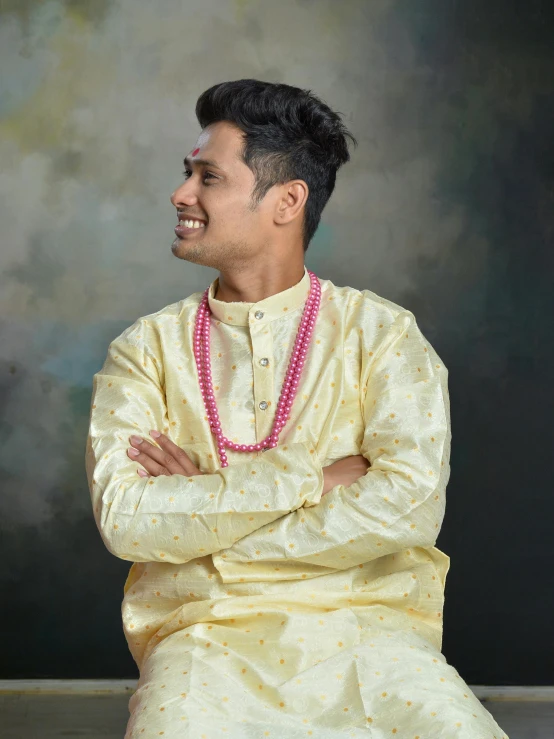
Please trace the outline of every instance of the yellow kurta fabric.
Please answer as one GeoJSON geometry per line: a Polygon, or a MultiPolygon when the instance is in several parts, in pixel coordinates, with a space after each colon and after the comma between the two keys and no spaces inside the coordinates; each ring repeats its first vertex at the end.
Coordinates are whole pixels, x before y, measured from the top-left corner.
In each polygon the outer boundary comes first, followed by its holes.
{"type": "MultiPolygon", "coordinates": [[[[229,467],[221,468],[200,391],[193,349],[194,322],[202,291],[138,320],[111,343],[103,369],[94,376],[87,466],[94,516],[105,546],[116,556],[133,562],[124,589],[122,613],[125,636],[141,676],[129,704],[130,714],[125,739],[242,737],[252,739],[367,737],[507,739],[506,735],[441,653],[444,589],[450,558],[434,546],[444,517],[451,439],[447,369],[419,329],[413,313],[370,291],[338,286],[321,278],[322,296],[316,326],[290,418],[276,448],[244,454],[227,450],[229,467]],[[126,453],[131,433],[147,437],[151,428],[165,431],[205,475],[141,478],[126,453]],[[339,459],[363,453],[372,466],[351,486],[338,485],[322,498],[323,467],[339,459]]],[[[310,284],[307,268],[299,284],[256,303],[227,303],[214,298],[218,280],[210,284],[212,377],[223,433],[234,441],[251,445],[268,436],[310,284]]]]}

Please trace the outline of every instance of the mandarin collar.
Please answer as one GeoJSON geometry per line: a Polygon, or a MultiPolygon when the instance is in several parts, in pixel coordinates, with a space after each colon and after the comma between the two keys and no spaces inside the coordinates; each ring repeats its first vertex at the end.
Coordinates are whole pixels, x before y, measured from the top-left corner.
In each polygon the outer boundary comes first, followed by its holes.
{"type": "Polygon", "coordinates": [[[255,322],[259,324],[269,322],[285,316],[289,313],[304,305],[309,295],[311,284],[310,276],[307,268],[304,264],[304,277],[295,285],[255,303],[241,302],[230,302],[222,301],[214,297],[218,285],[219,277],[210,284],[208,295],[208,302],[214,318],[228,325],[247,326],[251,323],[255,322]]]}

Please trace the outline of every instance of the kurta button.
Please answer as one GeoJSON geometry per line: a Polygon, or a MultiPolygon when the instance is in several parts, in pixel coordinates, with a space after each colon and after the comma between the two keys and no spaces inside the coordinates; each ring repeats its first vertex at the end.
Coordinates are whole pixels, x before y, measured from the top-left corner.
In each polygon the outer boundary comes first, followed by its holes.
{"type": "Polygon", "coordinates": [[[263,318],[264,314],[262,311],[258,311],[254,314],[256,319],[260,319],[263,318]]]}
{"type": "Polygon", "coordinates": [[[267,358],[261,358],[259,363],[261,363],[259,364],[265,367],[269,364],[269,359],[267,358]]]}
{"type": "Polygon", "coordinates": [[[267,409],[268,405],[269,404],[265,401],[261,401],[259,405],[260,409],[264,410],[267,409]]]}

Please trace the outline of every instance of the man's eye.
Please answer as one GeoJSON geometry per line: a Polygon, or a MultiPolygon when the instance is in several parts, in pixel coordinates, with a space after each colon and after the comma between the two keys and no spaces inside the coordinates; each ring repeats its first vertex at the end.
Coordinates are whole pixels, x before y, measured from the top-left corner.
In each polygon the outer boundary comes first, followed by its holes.
{"type": "MultiPolygon", "coordinates": [[[[183,172],[183,176],[187,179],[189,178],[192,173],[192,171],[187,169],[183,172]]],[[[209,177],[213,179],[218,179],[211,173],[207,172],[204,174],[204,178],[209,177]]]]}

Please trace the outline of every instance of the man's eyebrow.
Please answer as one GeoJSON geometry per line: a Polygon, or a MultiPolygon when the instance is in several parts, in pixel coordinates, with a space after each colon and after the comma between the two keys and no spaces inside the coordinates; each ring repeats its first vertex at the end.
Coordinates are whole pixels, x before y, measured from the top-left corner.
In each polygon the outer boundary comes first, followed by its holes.
{"type": "Polygon", "coordinates": [[[186,157],[183,162],[184,166],[191,168],[193,163],[199,165],[211,166],[219,169],[224,171],[222,167],[216,162],[212,160],[202,159],[196,159],[192,160],[188,157],[186,157]]]}

